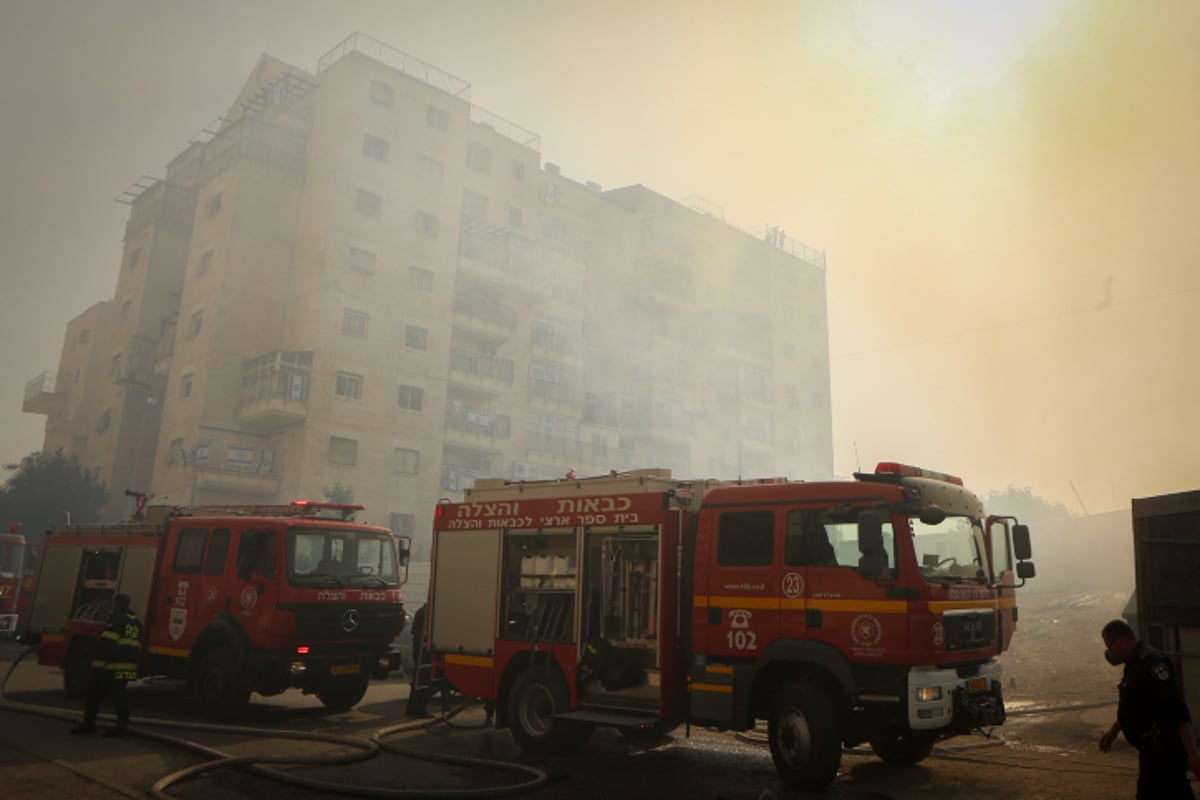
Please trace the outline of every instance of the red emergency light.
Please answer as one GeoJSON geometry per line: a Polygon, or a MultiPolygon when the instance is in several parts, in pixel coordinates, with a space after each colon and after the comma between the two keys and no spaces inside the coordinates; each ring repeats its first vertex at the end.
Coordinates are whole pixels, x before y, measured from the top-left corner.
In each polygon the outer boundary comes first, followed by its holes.
{"type": "Polygon", "coordinates": [[[918,477],[941,481],[961,486],[965,485],[960,477],[896,462],[879,462],[874,473],[878,475],[887,474],[898,475],[902,477],[918,477]]]}

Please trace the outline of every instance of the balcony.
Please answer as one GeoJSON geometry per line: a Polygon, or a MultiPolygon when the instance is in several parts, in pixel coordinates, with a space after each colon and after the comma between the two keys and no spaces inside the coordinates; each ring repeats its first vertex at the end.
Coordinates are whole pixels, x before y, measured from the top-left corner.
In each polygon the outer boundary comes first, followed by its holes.
{"type": "Polygon", "coordinates": [[[23,412],[51,415],[65,400],[65,392],[58,391],[58,377],[56,372],[44,372],[26,384],[22,408],[23,412]]]}
{"type": "Polygon", "coordinates": [[[505,338],[517,328],[517,312],[513,306],[495,301],[484,296],[464,291],[456,291],[453,304],[453,312],[457,322],[473,330],[493,338],[505,338]]]}
{"type": "Polygon", "coordinates": [[[462,268],[502,288],[516,303],[540,303],[550,299],[554,293],[554,277],[552,266],[542,257],[548,254],[514,240],[507,230],[474,222],[464,219],[461,228],[459,256],[462,268]]]}
{"type": "Polygon", "coordinates": [[[282,477],[282,470],[274,449],[224,442],[209,442],[193,448],[186,460],[192,468],[195,489],[210,494],[235,494],[249,497],[272,498],[278,490],[282,477]]]}
{"type": "Polygon", "coordinates": [[[450,380],[479,391],[494,395],[506,392],[513,382],[514,362],[510,359],[459,348],[451,349],[449,361],[450,380]]]}
{"type": "Polygon", "coordinates": [[[501,442],[511,438],[511,419],[506,415],[493,414],[484,410],[464,407],[459,403],[451,402],[446,406],[446,418],[445,441],[450,444],[491,452],[498,452],[502,447],[501,442]]]}
{"type": "Polygon", "coordinates": [[[307,416],[307,399],[311,378],[312,351],[275,351],[244,362],[237,416],[239,422],[251,430],[270,432],[304,420],[307,416]]]}

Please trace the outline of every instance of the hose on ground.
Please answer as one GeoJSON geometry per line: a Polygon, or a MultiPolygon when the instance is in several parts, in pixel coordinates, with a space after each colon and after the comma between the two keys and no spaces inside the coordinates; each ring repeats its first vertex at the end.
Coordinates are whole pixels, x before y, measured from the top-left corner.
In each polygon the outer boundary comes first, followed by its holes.
{"type": "MultiPolygon", "coordinates": [[[[342,796],[439,800],[445,798],[465,799],[504,797],[531,791],[547,784],[548,774],[536,768],[509,762],[433,753],[385,741],[387,737],[445,724],[468,707],[471,702],[468,697],[460,705],[438,717],[393,725],[372,732],[368,737],[234,726],[141,717],[132,718],[129,734],[194,753],[211,760],[176,771],[157,780],[150,788],[151,795],[159,800],[177,800],[166,791],[173,785],[218,770],[235,768],[299,788],[342,796]],[[338,766],[358,763],[377,757],[383,750],[403,757],[454,765],[518,773],[527,780],[515,784],[474,789],[402,789],[335,782],[306,777],[278,768],[285,766],[338,766]],[[237,756],[179,737],[147,730],[147,727],[163,728],[337,744],[340,748],[316,755],[237,756]]],[[[78,712],[13,701],[5,695],[9,679],[22,660],[36,650],[31,646],[12,662],[0,682],[0,709],[69,721],[79,721],[78,712]]]]}

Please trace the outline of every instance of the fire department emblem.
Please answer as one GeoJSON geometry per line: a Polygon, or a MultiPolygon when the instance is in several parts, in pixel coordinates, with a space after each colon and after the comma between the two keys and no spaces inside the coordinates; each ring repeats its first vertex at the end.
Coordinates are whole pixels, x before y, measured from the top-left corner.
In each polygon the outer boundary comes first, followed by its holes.
{"type": "Polygon", "coordinates": [[[932,632],[933,644],[936,646],[940,646],[944,644],[945,639],[943,623],[939,622],[932,625],[932,632]]]}
{"type": "Polygon", "coordinates": [[[864,647],[870,647],[875,645],[881,640],[882,629],[879,620],[872,615],[864,615],[857,616],[853,621],[851,627],[851,635],[854,642],[858,645],[864,647]]]}
{"type": "Polygon", "coordinates": [[[804,591],[804,581],[802,576],[796,572],[790,572],[783,576],[782,583],[782,591],[784,595],[789,598],[795,598],[801,596],[804,591]]]}
{"type": "Polygon", "coordinates": [[[240,601],[243,608],[247,611],[252,610],[256,605],[258,597],[256,590],[252,586],[248,586],[243,589],[240,597],[240,601]]]}
{"type": "Polygon", "coordinates": [[[173,641],[178,641],[183,635],[186,627],[187,609],[175,607],[170,609],[168,632],[173,641]]]}
{"type": "Polygon", "coordinates": [[[351,633],[358,628],[360,621],[360,616],[357,609],[348,609],[341,617],[341,628],[346,633],[351,633]]]}

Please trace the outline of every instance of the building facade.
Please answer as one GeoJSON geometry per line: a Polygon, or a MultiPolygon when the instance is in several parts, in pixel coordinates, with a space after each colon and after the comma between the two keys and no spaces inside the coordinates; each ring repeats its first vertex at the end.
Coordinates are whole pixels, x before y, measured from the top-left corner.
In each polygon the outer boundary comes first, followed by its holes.
{"type": "Polygon", "coordinates": [[[59,368],[28,383],[23,409],[47,415],[45,447],[62,447],[98,469],[115,497],[106,513],[114,520],[129,513],[124,490],[147,491],[166,503],[273,503],[351,491],[370,519],[425,543],[437,499],[456,496],[479,476],[540,479],[661,465],[693,477],[826,477],[833,473],[824,255],[777,234],[753,235],[730,225],[704,204],[675,202],[639,185],[609,191],[570,179],[540,157],[538,136],[470,103],[468,83],[357,33],[322,57],[316,76],[264,55],[211,138],[194,141],[169,164],[165,179],[134,186],[115,296],[69,323],[59,368]]]}

